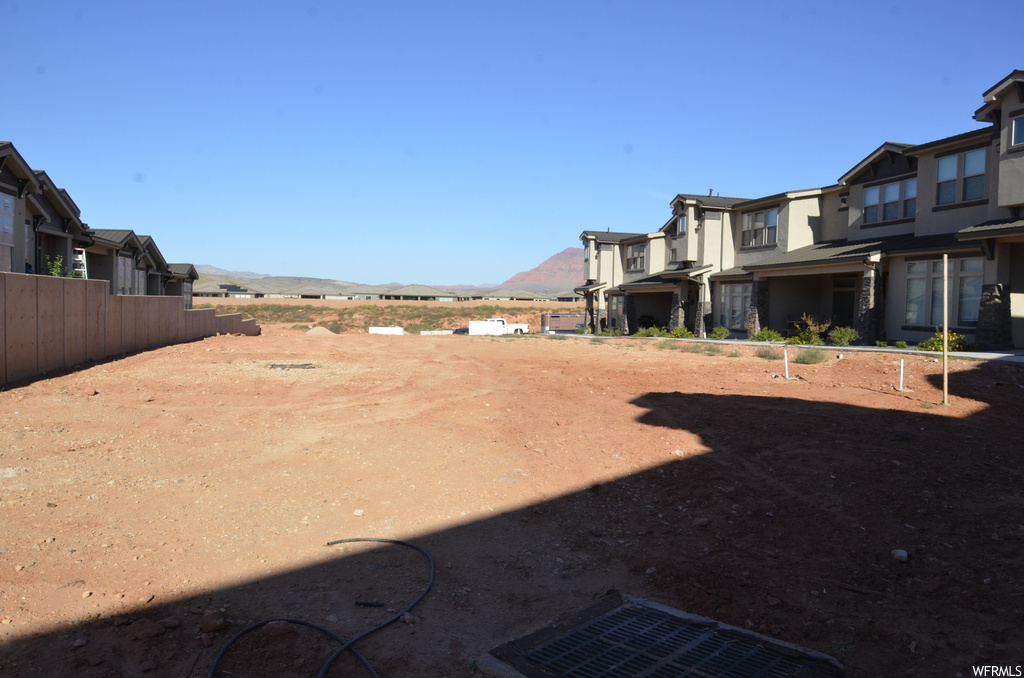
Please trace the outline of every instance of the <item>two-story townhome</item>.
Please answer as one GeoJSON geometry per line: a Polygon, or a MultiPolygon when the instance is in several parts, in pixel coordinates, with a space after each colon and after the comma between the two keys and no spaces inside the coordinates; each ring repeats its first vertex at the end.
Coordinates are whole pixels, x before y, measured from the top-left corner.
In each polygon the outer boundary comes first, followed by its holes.
{"type": "Polygon", "coordinates": [[[646,258],[642,265],[639,258],[644,248],[633,247],[628,258],[623,241],[634,242],[647,236],[640,233],[585,231],[580,236],[584,251],[584,284],[573,290],[584,297],[586,305],[586,325],[597,332],[607,329],[620,330],[623,294],[617,287],[623,282],[626,263],[635,268],[646,265],[646,258]]]}
{"type": "Polygon", "coordinates": [[[51,263],[55,268],[59,261],[62,272],[67,272],[71,264],[73,249],[88,241],[87,228],[80,218],[80,211],[66,191],[58,187],[45,172],[32,170],[10,142],[0,142],[0,271],[27,273],[46,272],[51,263]]]}
{"type": "MultiPolygon", "coordinates": [[[[707,217],[712,211],[695,196],[680,196],[672,203],[673,219],[686,215],[686,229],[671,220],[655,234],[632,234],[618,242],[628,263],[643,251],[645,269],[608,280],[600,290],[608,299],[620,294],[627,324],[634,329],[640,317],[629,310],[640,310],[648,322],[669,327],[684,323],[699,334],[710,325],[724,326],[737,335],[767,327],[789,333],[804,314],[857,329],[866,343],[878,339],[920,341],[931,336],[943,318],[943,254],[948,258],[947,289],[950,328],[983,348],[1024,347],[1024,220],[1019,212],[1024,202],[1024,71],[1017,70],[983,94],[985,104],[973,117],[985,127],[924,144],[884,143],[841,177],[836,185],[719,204],[720,226],[707,217]]],[[[587,268],[587,287],[601,284],[587,268]]]]}

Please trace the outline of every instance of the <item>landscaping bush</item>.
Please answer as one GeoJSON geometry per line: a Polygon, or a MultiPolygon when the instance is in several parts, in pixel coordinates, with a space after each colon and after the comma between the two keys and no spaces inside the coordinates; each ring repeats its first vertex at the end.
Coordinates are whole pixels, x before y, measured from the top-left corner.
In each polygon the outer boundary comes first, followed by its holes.
{"type": "Polygon", "coordinates": [[[782,335],[776,331],[768,328],[764,328],[756,334],[749,338],[754,341],[782,341],[783,339],[782,335]]]}
{"type": "Polygon", "coordinates": [[[881,341],[876,341],[876,346],[879,347],[883,347],[883,348],[888,346],[888,342],[887,341],[883,341],[879,340],[881,341]]]}
{"type": "Polygon", "coordinates": [[[661,328],[652,326],[650,327],[643,327],[635,332],[634,332],[632,336],[637,337],[668,337],[667,331],[661,328]]]}
{"type": "MultiPolygon", "coordinates": [[[[927,340],[918,344],[917,350],[924,351],[941,351],[943,347],[943,335],[941,329],[936,328],[936,334],[927,340]]],[[[957,352],[969,350],[970,346],[968,345],[964,336],[950,331],[948,338],[948,350],[952,352],[957,352]]]]}
{"type": "Polygon", "coordinates": [[[723,326],[719,326],[712,329],[708,334],[708,338],[719,340],[726,339],[731,333],[729,329],[723,326]]]}
{"type": "Polygon", "coordinates": [[[828,339],[833,345],[840,346],[849,346],[860,338],[860,334],[853,327],[834,327],[828,334],[828,339]]]}
{"type": "Polygon", "coordinates": [[[798,331],[797,335],[786,340],[788,344],[805,345],[823,345],[824,343],[822,336],[828,329],[831,325],[831,321],[821,322],[816,321],[814,317],[806,313],[802,315],[802,323],[795,323],[794,326],[798,331]]]}
{"type": "Polygon", "coordinates": [[[795,358],[795,362],[801,364],[817,364],[825,362],[828,358],[828,354],[824,350],[816,348],[801,349],[795,358]]]}
{"type": "Polygon", "coordinates": [[[898,349],[904,349],[908,348],[907,342],[902,340],[899,340],[895,342],[895,347],[898,349]]]}
{"type": "Polygon", "coordinates": [[[683,325],[679,325],[672,328],[668,333],[670,337],[675,338],[693,338],[695,335],[683,325]]]}

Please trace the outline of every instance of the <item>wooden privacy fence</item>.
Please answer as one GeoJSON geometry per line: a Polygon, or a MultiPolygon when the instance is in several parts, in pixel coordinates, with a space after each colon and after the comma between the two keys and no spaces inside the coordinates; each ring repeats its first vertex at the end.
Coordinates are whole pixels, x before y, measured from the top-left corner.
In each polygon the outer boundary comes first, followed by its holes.
{"type": "Polygon", "coordinates": [[[0,272],[0,385],[71,367],[85,362],[152,348],[190,341],[218,334],[258,335],[261,329],[254,320],[243,320],[240,314],[216,316],[213,309],[185,310],[183,297],[153,296],[110,296],[108,281],[72,279],[0,272]]]}

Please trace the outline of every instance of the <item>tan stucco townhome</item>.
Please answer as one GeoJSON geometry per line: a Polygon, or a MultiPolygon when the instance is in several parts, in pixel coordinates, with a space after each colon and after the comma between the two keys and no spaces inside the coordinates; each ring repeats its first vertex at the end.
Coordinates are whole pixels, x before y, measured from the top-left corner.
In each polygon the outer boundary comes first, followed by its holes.
{"type": "Polygon", "coordinates": [[[951,328],[982,348],[1024,348],[1024,144],[1024,71],[1016,70],[987,91],[974,119],[984,127],[922,144],[884,142],[830,186],[749,199],[679,194],[671,203],[672,218],[654,233],[583,233],[586,283],[577,290],[586,296],[590,327],[632,330],[647,325],[671,327],[682,323],[699,335],[718,325],[739,336],[767,327],[786,333],[804,313],[859,330],[864,344],[883,339],[916,342],[932,336],[942,317],[942,255],[948,255],[951,328]]]}

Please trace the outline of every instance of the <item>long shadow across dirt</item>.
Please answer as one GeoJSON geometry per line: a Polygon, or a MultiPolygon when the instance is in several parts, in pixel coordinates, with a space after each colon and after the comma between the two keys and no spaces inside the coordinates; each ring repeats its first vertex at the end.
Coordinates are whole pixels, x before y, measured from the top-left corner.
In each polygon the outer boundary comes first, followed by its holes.
{"type": "MultiPolygon", "coordinates": [[[[787,398],[652,392],[636,398],[640,424],[697,433],[708,451],[682,451],[678,460],[539,504],[411,539],[432,553],[439,567],[434,588],[409,619],[385,629],[357,645],[381,676],[470,676],[474,656],[583,606],[614,588],[834,655],[847,666],[848,676],[971,675],[971,665],[1021,663],[1024,656],[1024,528],[1021,463],[1024,393],[1005,367],[983,365],[957,379],[955,393],[990,403],[987,409],[967,419],[937,416],[935,411],[870,410],[870,427],[861,408],[787,398]],[[908,552],[906,563],[893,558],[895,548],[908,552]]],[[[323,558],[319,564],[216,590],[10,643],[0,649],[3,676],[204,676],[228,637],[254,619],[293,618],[322,624],[347,639],[391,616],[416,596],[428,577],[425,558],[399,546],[311,545],[323,558]],[[219,630],[211,610],[224,610],[225,626],[219,630]]],[[[245,638],[224,657],[218,676],[315,676],[336,645],[307,629],[271,624],[245,638]]],[[[370,675],[348,655],[338,661],[328,676],[370,675]]]]}

